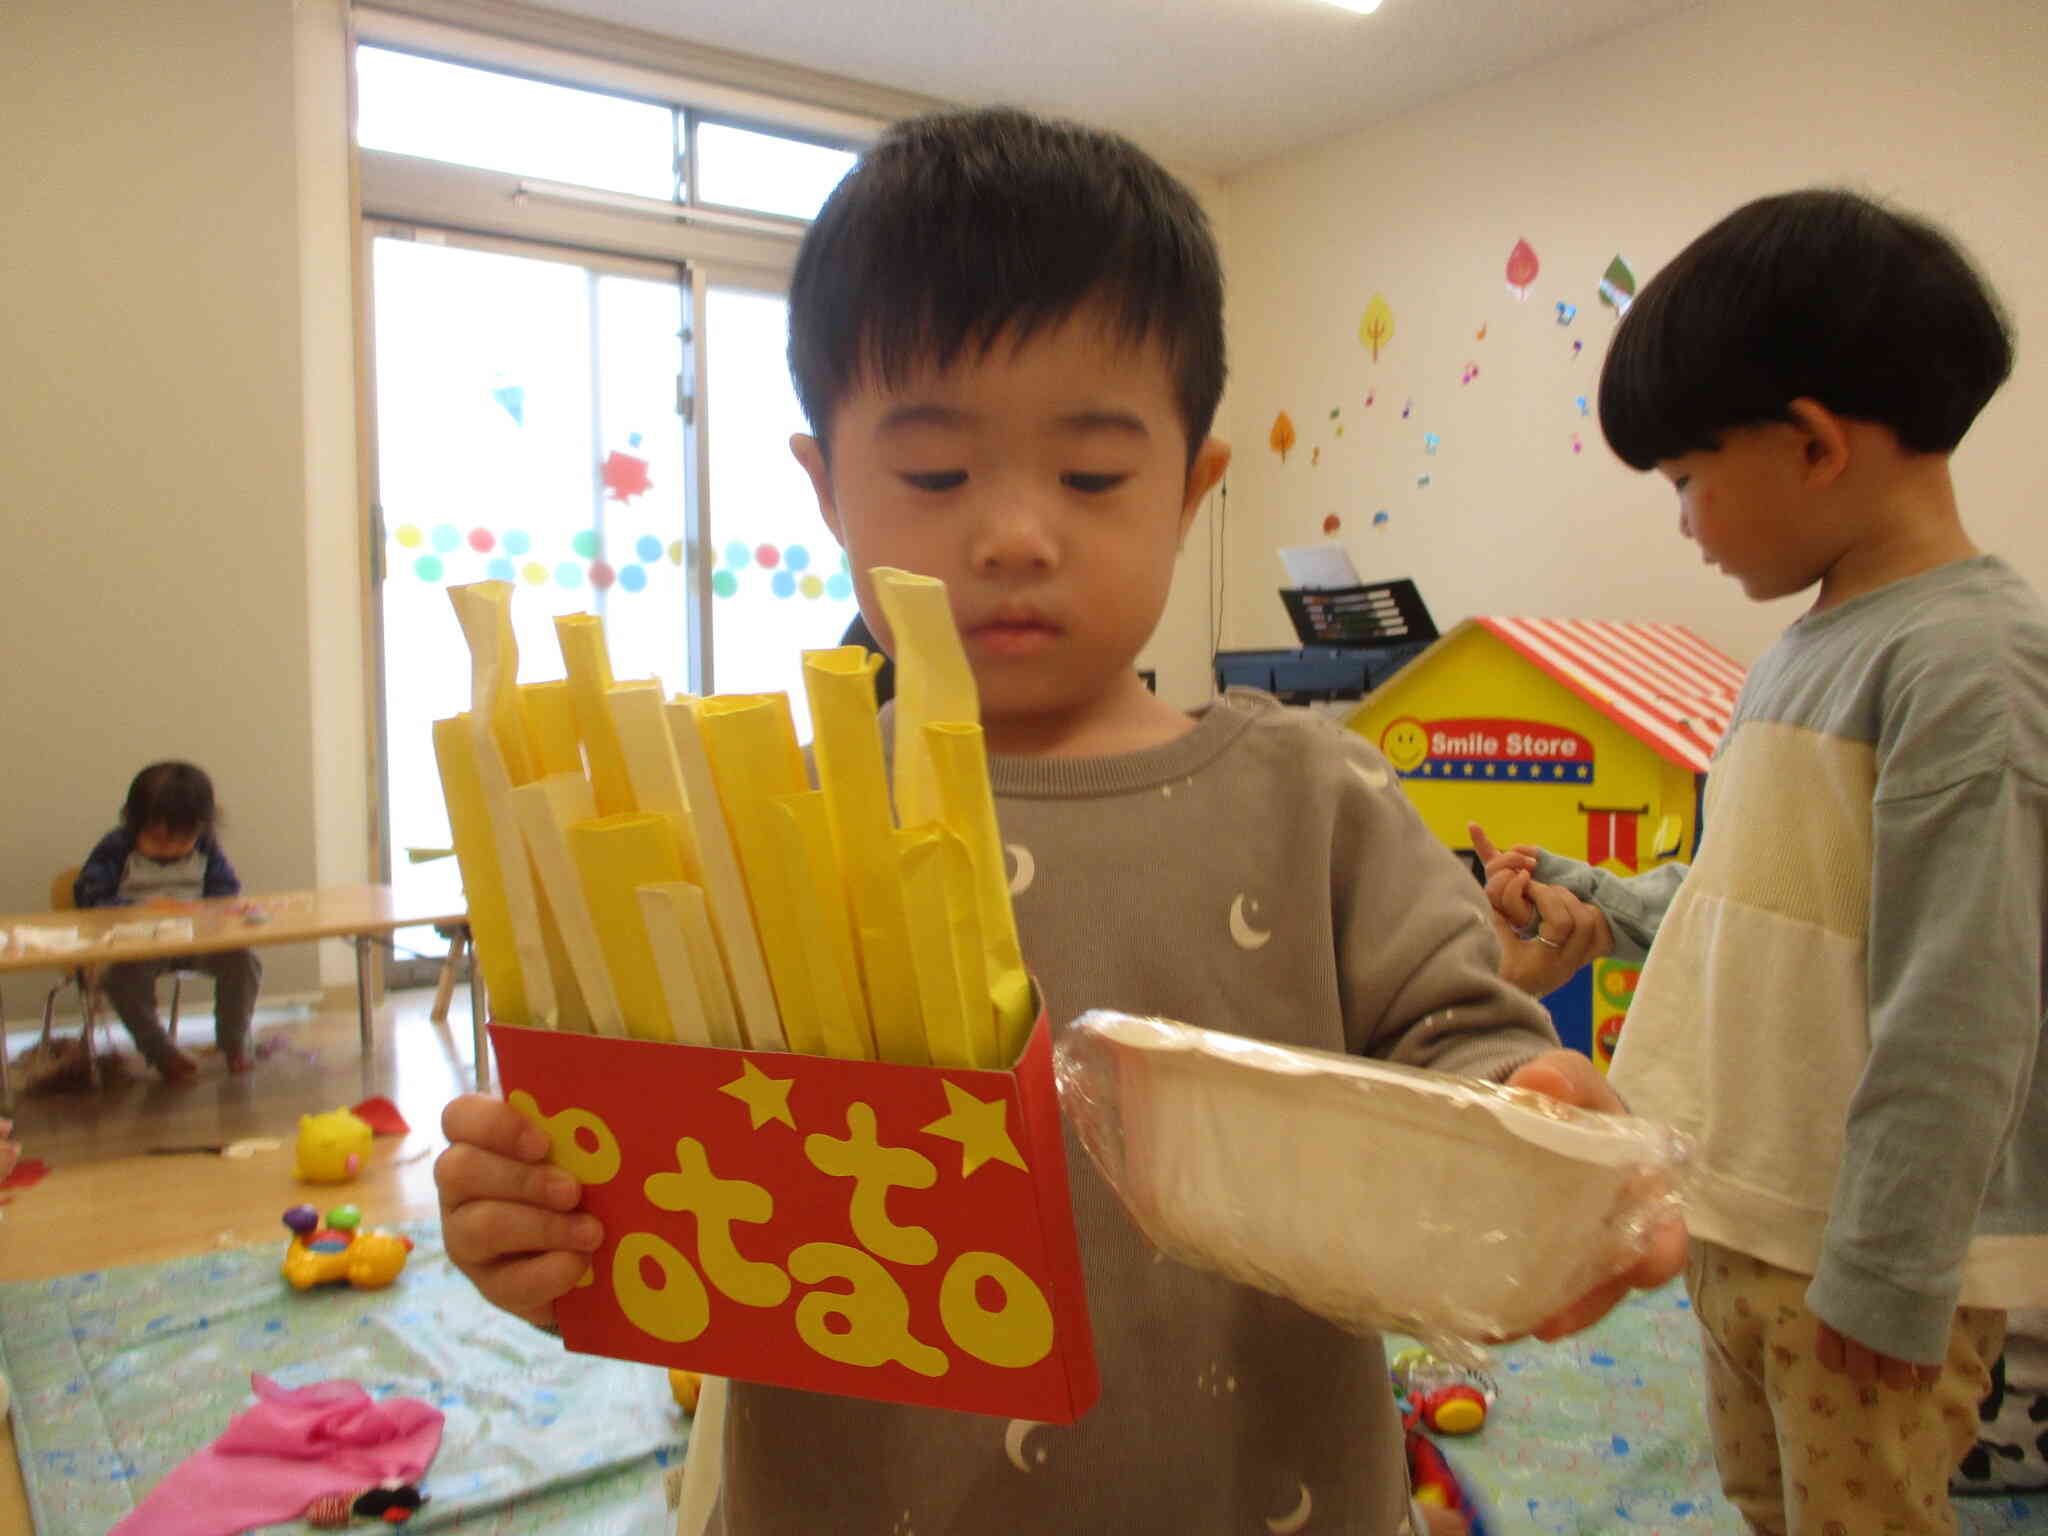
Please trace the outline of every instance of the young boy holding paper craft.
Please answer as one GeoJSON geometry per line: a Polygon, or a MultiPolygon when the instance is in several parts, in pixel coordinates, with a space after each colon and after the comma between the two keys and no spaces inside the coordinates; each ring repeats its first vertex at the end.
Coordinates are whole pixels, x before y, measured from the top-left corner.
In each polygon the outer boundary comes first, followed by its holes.
{"type": "MultiPolygon", "coordinates": [[[[1133,665],[1162,612],[1181,540],[1230,455],[1208,432],[1224,378],[1220,268],[1204,216],[1184,187],[1122,139],[1005,110],[914,120],[893,130],[833,194],[805,242],[791,292],[791,363],[813,432],[792,444],[855,571],[863,613],[899,659],[921,623],[917,583],[894,583],[877,599],[877,566],[940,578],[972,668],[1025,957],[1058,1020],[1095,1006],[1158,1014],[1249,1035],[1521,1084],[1597,1108],[1618,1107],[1590,1062],[1560,1049],[1538,1005],[1498,978],[1499,951],[1480,891],[1414,815],[1386,763],[1360,738],[1259,695],[1232,695],[1190,716],[1148,692],[1133,665]]],[[[1100,1403],[1072,1429],[731,1384],[717,1532],[1218,1532],[1447,1530],[1411,1505],[1383,1348],[1264,1294],[1157,1259],[1089,1160],[1075,1150],[1069,1166],[1102,1382],[1100,1403]]],[[[568,1175],[540,1165],[543,1137],[502,1104],[470,1096],[443,1116],[452,1145],[437,1170],[449,1253],[492,1302],[545,1326],[597,1243],[568,1175]]],[[[1683,1242],[1666,1227],[1649,1255],[1542,1330],[1586,1327],[1628,1289],[1672,1277],[1683,1242]]],[[[898,770],[897,796],[944,794],[898,770]]],[[[958,684],[906,666],[906,689],[958,684]]]]}

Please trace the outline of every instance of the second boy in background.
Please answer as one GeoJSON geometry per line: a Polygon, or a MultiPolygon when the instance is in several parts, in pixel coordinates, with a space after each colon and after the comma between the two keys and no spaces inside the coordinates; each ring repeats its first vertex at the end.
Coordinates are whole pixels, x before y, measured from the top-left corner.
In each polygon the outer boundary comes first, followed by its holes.
{"type": "MultiPolygon", "coordinates": [[[[828,524],[847,549],[870,623],[881,619],[865,573],[885,564],[943,578],[974,670],[1005,841],[1029,850],[1034,877],[1015,897],[1021,937],[1057,1020],[1094,1006],[1157,1014],[1264,1038],[1519,1083],[1608,1108],[1614,1100],[1585,1058],[1560,1050],[1538,1005],[1502,980],[1486,904],[1461,864],[1426,831],[1385,762],[1363,739],[1262,696],[1231,696],[1192,716],[1149,693],[1133,668],[1164,607],[1181,540],[1229,456],[1208,433],[1224,379],[1220,264],[1204,216],[1186,189],[1122,139],[998,110],[900,124],[842,182],[806,238],[791,291],[791,366],[813,432],[795,443],[828,524]]],[[[1075,1208],[1103,1385],[1100,1403],[1074,1428],[1032,1427],[1024,1455],[1002,1421],[733,1383],[726,1420],[723,1495],[711,1529],[730,1534],[1230,1533],[1279,1527],[1379,1536],[1463,1526],[1413,1509],[1384,1349],[1271,1296],[1159,1259],[1079,1147],[1069,1147],[1075,1208]]],[[[539,1168],[538,1133],[499,1102],[469,1097],[443,1117],[452,1144],[437,1170],[449,1254],[495,1303],[544,1324],[599,1242],[567,1175],[539,1168]]],[[[1651,1256],[1554,1323],[1558,1332],[1593,1321],[1627,1288],[1674,1275],[1681,1245],[1668,1228],[1651,1256]]]]}
{"type": "Polygon", "coordinates": [[[1971,1445],[2009,1307],[2048,1305],[2048,1064],[2044,1064],[2044,927],[2048,927],[2048,610],[2006,563],[1977,551],[1960,523],[1948,458],[2011,368],[2011,341],[1995,299],[1956,247],[1933,227],[1849,193],[1810,191],[1753,202],[1701,236],[1647,287],[1621,323],[1602,374],[1601,425],[1623,460],[1671,479],[1684,535],[1757,601],[1816,590],[1815,603],[1752,669],[1709,776],[1700,860],[1623,880],[1529,848],[1489,854],[1489,891],[1514,921],[1531,880],[1561,885],[1600,907],[1616,953],[1647,958],[1612,1073],[1634,1110],[1693,1132],[1700,1146],[1688,1278],[1703,1333],[1714,1444],[1724,1487],[1755,1530],[1832,1536],[1954,1531],[1949,1478],[1971,1445]]]}

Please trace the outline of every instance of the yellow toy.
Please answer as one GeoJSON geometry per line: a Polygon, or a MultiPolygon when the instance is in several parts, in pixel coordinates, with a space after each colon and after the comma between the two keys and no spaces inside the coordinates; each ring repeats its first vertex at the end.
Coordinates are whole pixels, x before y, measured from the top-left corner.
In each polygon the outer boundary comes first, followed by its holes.
{"type": "Polygon", "coordinates": [[[667,1373],[672,1394],[678,1406],[684,1413],[694,1416],[700,1401],[703,1378],[697,1373],[679,1369],[670,1369],[667,1373]]]}
{"type": "Polygon", "coordinates": [[[376,1289],[389,1285],[402,1272],[414,1244],[402,1235],[380,1230],[360,1231],[361,1211],[351,1204],[336,1207],[328,1213],[324,1227],[313,1206],[294,1206],[283,1215],[284,1223],[294,1234],[281,1268],[282,1276],[300,1291],[321,1284],[345,1282],[356,1289],[376,1289]]]}
{"type": "Polygon", "coordinates": [[[296,1155],[296,1176],[304,1181],[318,1183],[342,1183],[356,1176],[367,1164],[373,1137],[372,1127],[349,1110],[342,1108],[324,1114],[300,1116],[296,1155]]]}
{"type": "MultiPolygon", "coordinates": [[[[1462,622],[1366,697],[1346,725],[1379,748],[1430,829],[1453,849],[1470,851],[1467,822],[1477,822],[1502,843],[1527,841],[1623,875],[1692,854],[1697,847],[1699,802],[1709,758],[1730,716],[1744,668],[1678,625],[1479,616],[1462,622]]],[[[1633,966],[1602,958],[1547,1000],[1564,1042],[1590,1054],[1604,1069],[1619,1035],[1639,971],[1633,966]]]]}

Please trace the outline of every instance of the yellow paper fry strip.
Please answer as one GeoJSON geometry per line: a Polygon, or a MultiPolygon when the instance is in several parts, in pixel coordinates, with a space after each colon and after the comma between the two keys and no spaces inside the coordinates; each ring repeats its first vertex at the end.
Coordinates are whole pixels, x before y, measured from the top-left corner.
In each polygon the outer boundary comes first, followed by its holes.
{"type": "Polygon", "coordinates": [[[936,722],[927,724],[924,735],[940,793],[945,825],[963,842],[971,862],[990,987],[998,1025],[1000,1050],[1007,1051],[993,1064],[1007,1066],[1023,1045],[1036,1018],[1029,979],[1022,960],[1008,884],[1007,863],[996,816],[982,729],[978,724],[936,722]]]}
{"type": "Polygon", "coordinates": [[[906,827],[943,819],[943,809],[923,733],[926,724],[945,721],[979,722],[978,692],[954,620],[943,581],[881,566],[870,572],[893,637],[898,681],[895,705],[895,795],[899,824],[906,827]]]}
{"type": "Polygon", "coordinates": [[[627,1034],[623,1015],[569,839],[570,827],[597,819],[591,787],[580,773],[549,775],[512,791],[512,802],[527,849],[538,872],[543,895],[553,911],[567,961],[589,1017],[591,1032],[619,1038],[627,1034]]]}
{"type": "Polygon", "coordinates": [[[697,718],[744,879],[788,1047],[803,1054],[825,1055],[823,1021],[804,953],[802,926],[794,907],[793,884],[796,875],[785,856],[776,803],[782,796],[806,792],[809,787],[790,722],[786,695],[726,695],[702,700],[697,718]]]}
{"type": "Polygon", "coordinates": [[[560,1016],[545,948],[537,891],[511,804],[512,785],[489,724],[471,712],[454,717],[465,734],[479,798],[496,858],[530,1022],[545,1028],[559,1027],[560,1016]]]}
{"type": "Polygon", "coordinates": [[[975,1042],[991,1032],[986,1021],[990,1015],[976,914],[971,893],[971,872],[959,841],[939,823],[929,823],[894,834],[931,1061],[936,1066],[968,1068],[983,1066],[975,1042]],[[975,931],[962,933],[962,923],[975,923],[975,931]],[[965,901],[953,899],[956,885],[965,901]]]}
{"type": "Polygon", "coordinates": [[[820,782],[830,810],[835,849],[850,902],[870,1023],[880,1060],[928,1066],[929,1056],[893,838],[894,826],[873,681],[876,658],[859,646],[805,653],[805,679],[815,733],[813,747],[820,782]]]}
{"type": "Polygon", "coordinates": [[[783,855],[788,869],[791,902],[827,1054],[844,1059],[874,1059],[875,1049],[862,996],[847,897],[833,852],[829,815],[822,791],[810,791],[777,799],[783,855]]]}
{"type": "Polygon", "coordinates": [[[573,773],[581,775],[584,771],[569,685],[565,680],[520,684],[519,693],[528,733],[537,753],[536,774],[573,773]]]}
{"type": "MultiPolygon", "coordinates": [[[[701,889],[686,882],[640,886],[637,896],[676,1040],[683,1044],[706,1046],[723,1043],[714,1040],[681,912],[680,892],[695,892],[701,904],[701,889]]],[[[712,958],[714,966],[718,964],[714,950],[712,958]]]]}
{"type": "Polygon", "coordinates": [[[607,705],[638,810],[671,816],[684,880],[700,886],[705,878],[692,815],[668,727],[664,702],[658,682],[617,683],[608,691],[607,705]]]}
{"type": "Polygon", "coordinates": [[[621,814],[637,809],[608,706],[608,692],[614,682],[600,619],[587,614],[557,616],[555,624],[565,666],[576,726],[588,763],[594,794],[601,815],[621,814]]]}
{"type": "Polygon", "coordinates": [[[510,616],[511,582],[487,581],[452,586],[447,591],[471,653],[472,700],[470,714],[489,721],[512,785],[523,784],[535,776],[535,752],[528,733],[517,684],[518,652],[510,616]]]}
{"type": "Polygon", "coordinates": [[[696,712],[697,700],[680,697],[666,705],[665,712],[687,800],[693,809],[693,824],[704,869],[704,885],[714,931],[747,1044],[755,1050],[785,1050],[789,1048],[752,915],[745,884],[696,712]]]}
{"type": "Polygon", "coordinates": [[[519,957],[519,943],[499,867],[499,846],[494,836],[475,763],[467,717],[459,716],[433,722],[433,740],[476,950],[494,1016],[503,1023],[526,1024],[537,1022],[526,990],[519,957]]]}
{"type": "Polygon", "coordinates": [[[640,885],[674,883],[680,876],[672,832],[663,817],[628,813],[575,824],[568,829],[569,844],[618,999],[627,1034],[638,1039],[671,1041],[675,1038],[660,977],[637,896],[640,885]]]}

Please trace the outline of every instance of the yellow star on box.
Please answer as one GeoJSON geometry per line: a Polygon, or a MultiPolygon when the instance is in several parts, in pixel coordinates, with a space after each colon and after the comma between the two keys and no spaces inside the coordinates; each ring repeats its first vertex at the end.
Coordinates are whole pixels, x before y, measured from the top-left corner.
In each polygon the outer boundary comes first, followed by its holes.
{"type": "Polygon", "coordinates": [[[960,1142],[962,1149],[962,1177],[970,1176],[987,1161],[1001,1161],[1028,1172],[1027,1165],[1012,1141],[1006,1127],[1007,1100],[982,1102],[947,1080],[942,1083],[950,1106],[948,1115],[922,1128],[924,1133],[960,1142]]]}
{"type": "Polygon", "coordinates": [[[780,1121],[794,1130],[796,1126],[788,1102],[794,1079],[778,1079],[767,1076],[750,1061],[744,1064],[742,1077],[720,1087],[719,1092],[732,1096],[748,1106],[752,1129],[759,1129],[771,1120],[780,1121]]]}

